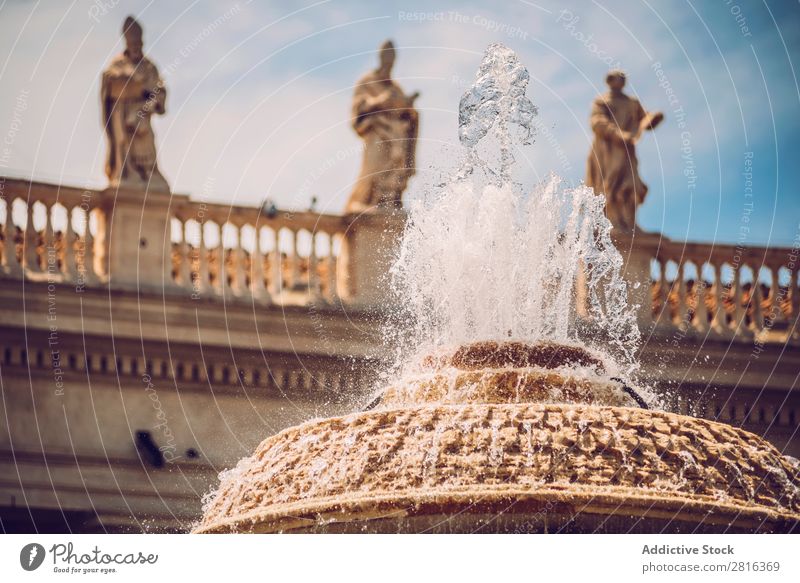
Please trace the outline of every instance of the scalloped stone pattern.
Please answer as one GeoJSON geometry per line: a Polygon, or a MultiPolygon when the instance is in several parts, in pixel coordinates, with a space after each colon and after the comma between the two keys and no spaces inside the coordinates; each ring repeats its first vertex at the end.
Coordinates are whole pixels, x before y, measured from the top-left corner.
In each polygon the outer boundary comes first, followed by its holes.
{"type": "Polygon", "coordinates": [[[537,403],[444,405],[373,411],[306,423],[266,439],[251,456],[225,475],[195,532],[275,532],[310,529],[324,525],[378,523],[418,516],[443,516],[446,520],[478,511],[494,516],[539,516],[546,511],[578,517],[597,516],[602,522],[617,517],[624,527],[636,520],[655,520],[654,527],[679,523],[712,525],[714,530],[789,532],[797,528],[800,512],[798,468],[762,438],[727,425],[669,413],[630,408],[537,403]]]}

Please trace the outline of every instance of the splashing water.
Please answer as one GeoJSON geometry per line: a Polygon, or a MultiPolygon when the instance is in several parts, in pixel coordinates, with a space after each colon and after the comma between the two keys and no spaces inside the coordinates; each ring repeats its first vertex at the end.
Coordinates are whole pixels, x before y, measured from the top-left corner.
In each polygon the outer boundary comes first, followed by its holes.
{"type": "Polygon", "coordinates": [[[480,340],[503,340],[548,341],[585,344],[613,358],[622,374],[631,374],[636,367],[634,354],[640,340],[633,307],[627,305],[627,286],[621,275],[622,258],[610,239],[611,225],[604,214],[604,200],[587,187],[563,188],[561,179],[554,175],[529,193],[510,179],[514,149],[530,143],[536,107],[525,95],[530,75],[512,50],[495,43],[488,48],[474,84],[460,100],[459,138],[466,151],[461,169],[445,184],[410,204],[407,227],[391,274],[395,293],[405,310],[389,332],[400,345],[399,364],[439,348],[480,340]]]}
{"type": "Polygon", "coordinates": [[[477,150],[480,142],[490,136],[496,138],[496,146],[489,151],[500,155],[499,179],[501,184],[510,181],[509,171],[514,161],[511,151],[515,142],[529,145],[533,132],[533,120],[538,111],[525,94],[529,79],[529,72],[519,61],[515,53],[503,45],[494,44],[489,47],[479,68],[475,84],[462,96],[459,107],[459,137],[461,144],[467,148],[467,161],[462,168],[461,177],[471,174],[474,164],[489,169],[477,150]]]}

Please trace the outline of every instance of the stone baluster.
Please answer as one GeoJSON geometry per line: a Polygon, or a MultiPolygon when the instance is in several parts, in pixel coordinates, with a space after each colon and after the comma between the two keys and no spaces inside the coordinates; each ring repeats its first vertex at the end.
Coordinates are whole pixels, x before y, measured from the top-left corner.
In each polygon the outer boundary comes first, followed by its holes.
{"type": "Polygon", "coordinates": [[[328,292],[327,291],[328,301],[333,302],[338,299],[337,288],[337,278],[336,274],[337,264],[336,257],[334,253],[334,233],[331,233],[329,237],[329,247],[327,259],[327,263],[328,271],[327,276],[328,280],[327,284],[328,292]]]}
{"type": "Polygon", "coordinates": [[[677,313],[676,315],[679,328],[684,331],[688,328],[690,323],[688,315],[689,311],[688,300],[687,287],[685,279],[685,260],[678,263],[677,281],[677,290],[678,302],[677,313]]]}
{"type": "Polygon", "coordinates": [[[319,266],[316,250],[317,240],[317,232],[313,232],[311,235],[311,247],[308,260],[308,285],[311,301],[317,302],[322,299],[319,274],[318,270],[319,266]]]}
{"type": "Polygon", "coordinates": [[[10,277],[21,277],[23,273],[22,267],[17,256],[16,245],[16,226],[13,221],[12,213],[13,205],[13,201],[6,199],[6,213],[4,229],[4,239],[2,263],[4,274],[10,277]]]}
{"type": "Polygon", "coordinates": [[[95,254],[94,252],[95,240],[90,228],[90,218],[92,210],[85,211],[85,219],[83,227],[83,234],[82,241],[83,245],[81,252],[83,255],[83,270],[82,277],[78,277],[78,281],[90,285],[98,283],[97,270],[95,263],[95,254]]]}
{"type": "Polygon", "coordinates": [[[228,279],[226,260],[226,256],[223,238],[224,232],[224,223],[220,223],[219,228],[218,261],[218,273],[217,290],[219,294],[227,297],[233,294],[228,279]]]}
{"type": "Polygon", "coordinates": [[[34,210],[34,206],[33,202],[29,200],[26,211],[26,223],[24,235],[23,252],[23,263],[26,270],[30,272],[41,272],[38,251],[38,234],[35,230],[33,219],[34,210]]]}
{"type": "Polygon", "coordinates": [[[205,242],[206,238],[205,231],[205,222],[199,222],[199,242],[197,250],[198,258],[198,268],[197,279],[194,284],[194,295],[198,297],[209,294],[210,290],[209,258],[208,249],[205,242]]]}
{"type": "Polygon", "coordinates": [[[713,291],[714,297],[714,311],[711,324],[712,328],[719,334],[721,334],[728,330],[726,315],[723,303],[723,286],[721,274],[721,264],[715,263],[713,267],[714,271],[713,291]]]}
{"type": "Polygon", "coordinates": [[[56,239],[54,229],[52,223],[52,217],[55,205],[43,201],[45,214],[45,226],[43,232],[43,254],[42,258],[44,266],[44,270],[48,275],[51,278],[60,274],[60,270],[58,264],[58,254],[55,247],[56,243],[56,239]]]}
{"type": "Polygon", "coordinates": [[[708,314],[708,310],[706,304],[706,296],[708,291],[708,287],[703,276],[703,263],[701,259],[695,262],[697,266],[697,279],[695,287],[695,294],[696,302],[694,327],[699,331],[704,332],[709,329],[708,314]]]}
{"type": "Polygon", "coordinates": [[[735,336],[743,335],[747,332],[744,325],[746,316],[746,310],[742,303],[743,298],[741,282],[741,268],[737,264],[733,271],[733,297],[734,307],[733,322],[734,324],[733,329],[735,336]]]}
{"type": "Polygon", "coordinates": [[[759,273],[760,269],[756,266],[753,270],[753,275],[752,292],[750,295],[750,303],[752,307],[752,330],[757,333],[764,330],[764,320],[762,306],[763,296],[759,279],[759,273]]]}
{"type": "Polygon", "coordinates": [[[273,253],[273,260],[271,263],[272,274],[271,281],[272,288],[271,292],[273,296],[277,298],[282,294],[282,290],[284,286],[283,278],[282,257],[279,244],[280,240],[278,227],[273,229],[273,241],[274,245],[272,253],[273,253]]]}
{"type": "Polygon", "coordinates": [[[253,249],[251,256],[250,269],[251,292],[254,298],[259,301],[267,304],[270,300],[269,294],[264,284],[263,259],[263,255],[261,251],[260,238],[260,228],[256,228],[253,249]]]}
{"type": "Polygon", "coordinates": [[[233,283],[233,287],[236,294],[242,296],[250,295],[250,291],[247,285],[246,278],[246,272],[245,265],[247,260],[246,256],[246,252],[242,244],[242,227],[238,225],[234,225],[235,232],[233,246],[231,253],[234,268],[233,283]]]}
{"type": "Polygon", "coordinates": [[[189,243],[187,239],[187,222],[181,218],[178,218],[181,228],[181,240],[179,248],[179,254],[180,260],[178,274],[179,284],[189,291],[193,291],[192,269],[192,254],[189,243]]]}
{"type": "Polygon", "coordinates": [[[769,304],[770,308],[765,318],[765,324],[770,327],[784,323],[786,319],[782,308],[782,304],[787,297],[787,293],[782,290],[779,279],[781,264],[773,264],[768,267],[771,272],[770,285],[769,304]]]}
{"type": "Polygon", "coordinates": [[[664,259],[664,292],[663,299],[664,301],[660,320],[663,326],[673,327],[675,322],[675,318],[672,312],[672,307],[671,300],[677,281],[677,263],[676,266],[676,279],[670,281],[667,276],[667,267],[669,263],[669,259],[664,259]]]}
{"type": "Polygon", "coordinates": [[[76,281],[78,274],[78,268],[75,255],[76,234],[73,228],[72,221],[74,209],[67,209],[67,218],[63,238],[63,244],[64,248],[63,257],[63,272],[67,281],[76,281]]]}
{"type": "Polygon", "coordinates": [[[292,230],[292,252],[290,258],[290,268],[289,287],[293,290],[297,288],[300,284],[301,279],[300,274],[300,262],[301,260],[298,249],[298,230],[292,230]]]}

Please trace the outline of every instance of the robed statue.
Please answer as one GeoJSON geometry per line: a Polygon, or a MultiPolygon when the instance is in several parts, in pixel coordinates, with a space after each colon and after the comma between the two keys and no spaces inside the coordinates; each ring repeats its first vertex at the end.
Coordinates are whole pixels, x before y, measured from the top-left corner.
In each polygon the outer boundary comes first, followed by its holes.
{"type": "Polygon", "coordinates": [[[414,102],[419,94],[405,95],[402,89],[390,76],[395,59],[395,48],[391,41],[386,41],[380,48],[380,60],[379,67],[363,76],[356,84],[352,107],[352,118],[353,128],[364,141],[364,151],[361,171],[347,205],[347,212],[361,212],[378,210],[382,208],[399,208],[402,204],[402,194],[415,171],[415,150],[418,131],[418,113],[414,108],[414,102]]]}
{"type": "Polygon", "coordinates": [[[635,146],[644,131],[655,129],[663,119],[663,114],[659,112],[647,113],[637,99],[622,92],[627,78],[622,71],[615,70],[608,73],[606,80],[609,91],[595,99],[592,105],[590,124],[595,138],[588,159],[587,185],[593,187],[596,192],[604,195],[606,199],[606,215],[617,230],[624,232],[636,231],[636,210],[645,198],[648,188],[639,175],[635,146]]]}
{"type": "Polygon", "coordinates": [[[143,53],[142,28],[134,18],[129,16],[122,27],[127,49],[113,59],[102,75],[101,88],[101,100],[103,121],[108,143],[105,169],[110,186],[137,189],[169,192],[169,186],[158,169],[154,136],[151,121],[152,114],[165,114],[166,90],[156,67],[143,53]]]}

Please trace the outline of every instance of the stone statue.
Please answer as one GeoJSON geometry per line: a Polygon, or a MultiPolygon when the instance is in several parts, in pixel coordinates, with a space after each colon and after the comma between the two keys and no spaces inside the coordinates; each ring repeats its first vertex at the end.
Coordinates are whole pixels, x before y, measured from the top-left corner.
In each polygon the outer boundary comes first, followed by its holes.
{"type": "Polygon", "coordinates": [[[402,194],[410,177],[415,174],[415,149],[418,130],[418,114],[413,105],[419,94],[405,95],[400,87],[391,77],[391,70],[395,60],[395,48],[391,41],[386,41],[380,48],[380,64],[378,68],[368,73],[358,81],[354,93],[352,109],[353,127],[365,143],[361,172],[347,205],[347,212],[362,212],[367,209],[376,210],[381,207],[398,208],[402,205],[402,194]]]}
{"type": "Polygon", "coordinates": [[[644,201],[648,189],[639,176],[635,145],[645,130],[651,130],[658,126],[664,117],[661,112],[647,113],[638,100],[623,93],[626,77],[622,71],[610,71],[606,78],[609,89],[607,93],[599,96],[593,101],[590,123],[594,136],[593,146],[588,159],[587,185],[606,196],[606,214],[614,227],[620,231],[631,232],[637,230],[635,215],[637,207],[644,201]]]}
{"type": "Polygon", "coordinates": [[[169,186],[157,167],[156,149],[151,122],[152,114],[165,114],[166,90],[156,67],[143,53],[142,28],[134,18],[129,16],[125,21],[123,28],[126,44],[126,50],[114,58],[102,75],[101,88],[102,115],[108,143],[106,170],[110,186],[169,192],[169,186]]]}

